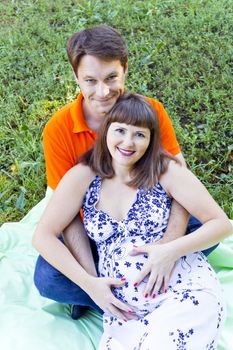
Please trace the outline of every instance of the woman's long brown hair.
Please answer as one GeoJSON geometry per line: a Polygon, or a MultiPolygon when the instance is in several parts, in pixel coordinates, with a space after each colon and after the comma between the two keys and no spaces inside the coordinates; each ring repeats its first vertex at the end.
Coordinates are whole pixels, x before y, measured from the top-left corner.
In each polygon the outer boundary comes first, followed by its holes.
{"type": "Polygon", "coordinates": [[[107,134],[110,124],[114,122],[123,123],[135,126],[148,128],[150,131],[150,142],[144,155],[135,163],[130,175],[131,175],[131,179],[128,183],[129,186],[137,188],[142,186],[146,189],[152,188],[158,181],[160,176],[166,171],[170,159],[177,160],[162,148],[160,138],[160,125],[155,111],[143,96],[133,93],[124,93],[118,100],[111,110],[105,117],[100,127],[97,139],[93,147],[82,156],[79,161],[87,165],[98,175],[102,178],[112,178],[115,174],[112,164],[112,158],[108,150],[107,143],[107,134]]]}

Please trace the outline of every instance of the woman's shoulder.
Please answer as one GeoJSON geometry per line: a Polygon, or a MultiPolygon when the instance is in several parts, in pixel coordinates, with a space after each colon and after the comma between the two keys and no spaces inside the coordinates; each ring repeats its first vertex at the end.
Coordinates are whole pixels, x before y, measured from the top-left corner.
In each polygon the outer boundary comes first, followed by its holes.
{"type": "Polygon", "coordinates": [[[188,171],[186,167],[179,162],[174,160],[170,160],[167,167],[166,171],[160,176],[159,181],[162,186],[166,192],[170,195],[172,185],[173,187],[176,182],[177,184],[177,180],[183,177],[187,172],[188,171]]]}
{"type": "Polygon", "coordinates": [[[80,163],[78,163],[78,164],[72,167],[69,171],[72,171],[75,175],[79,174],[79,176],[83,176],[84,175],[88,177],[88,178],[91,177],[95,176],[95,174],[91,168],[87,165],[80,163]]]}
{"type": "Polygon", "coordinates": [[[200,182],[196,176],[184,165],[179,162],[177,162],[173,160],[171,160],[168,165],[166,172],[162,175],[159,181],[169,195],[175,190],[187,187],[192,187],[194,188],[198,183],[200,186],[200,182]]]}
{"type": "Polygon", "coordinates": [[[74,166],[69,170],[67,172],[64,176],[61,181],[61,183],[66,184],[64,183],[68,184],[74,188],[74,189],[78,187],[80,191],[85,191],[88,187],[91,182],[96,175],[91,169],[89,166],[80,163],[74,166]]]}

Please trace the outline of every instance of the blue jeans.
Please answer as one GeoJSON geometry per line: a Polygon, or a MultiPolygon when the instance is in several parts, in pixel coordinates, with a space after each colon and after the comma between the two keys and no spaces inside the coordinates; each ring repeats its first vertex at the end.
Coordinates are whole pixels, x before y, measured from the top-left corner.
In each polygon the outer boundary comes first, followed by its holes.
{"type": "MultiPolygon", "coordinates": [[[[86,292],[85,292],[77,285],[69,279],[59,271],[48,263],[43,257],[39,256],[36,263],[34,274],[34,282],[41,296],[51,299],[60,303],[76,305],[85,306],[95,310],[101,314],[104,312],[94,302],[89,296],[86,292]]],[[[93,254],[96,257],[96,248],[91,243],[93,254]]],[[[61,237],[60,240],[64,243],[63,239],[61,237]]]]}
{"type": "MultiPolygon", "coordinates": [[[[56,269],[52,266],[40,256],[39,256],[37,260],[34,275],[34,281],[35,285],[39,291],[42,296],[56,301],[61,303],[86,306],[95,310],[101,313],[103,312],[86,293],[77,285],[66,277],[56,269]]],[[[195,218],[191,216],[188,226],[186,234],[193,232],[201,226],[201,223],[195,218]]],[[[216,245],[212,247],[203,251],[206,256],[218,246],[216,245]]]]}

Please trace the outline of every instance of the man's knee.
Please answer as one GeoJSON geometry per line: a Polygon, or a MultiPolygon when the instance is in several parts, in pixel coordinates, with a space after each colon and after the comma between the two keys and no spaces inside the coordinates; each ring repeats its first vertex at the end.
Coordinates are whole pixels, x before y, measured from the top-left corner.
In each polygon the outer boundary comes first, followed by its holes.
{"type": "Polygon", "coordinates": [[[41,295],[49,298],[57,284],[61,273],[52,266],[45,260],[40,256],[39,256],[36,263],[34,274],[34,283],[41,295]]]}
{"type": "Polygon", "coordinates": [[[77,285],[70,280],[64,275],[52,266],[39,255],[36,265],[34,275],[34,282],[41,296],[51,299],[60,303],[82,305],[89,305],[86,300],[91,300],[87,294],[77,285]]]}

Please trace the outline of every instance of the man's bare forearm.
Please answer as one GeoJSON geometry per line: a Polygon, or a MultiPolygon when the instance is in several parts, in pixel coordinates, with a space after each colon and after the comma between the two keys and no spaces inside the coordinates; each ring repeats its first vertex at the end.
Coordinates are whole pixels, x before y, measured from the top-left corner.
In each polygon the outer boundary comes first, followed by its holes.
{"type": "Polygon", "coordinates": [[[162,240],[162,243],[168,242],[180,237],[184,235],[186,231],[188,223],[189,217],[189,215],[187,211],[177,202],[173,200],[170,215],[168,224],[167,229],[162,240]]]}
{"type": "Polygon", "coordinates": [[[64,230],[63,235],[64,241],[67,247],[75,258],[80,264],[89,274],[93,276],[97,276],[97,274],[92,253],[89,240],[79,215],[78,214],[68,227],[64,230]]]}
{"type": "MultiPolygon", "coordinates": [[[[184,235],[186,231],[188,223],[189,218],[189,214],[188,213],[179,203],[174,200],[173,199],[170,215],[167,229],[161,242],[164,243],[171,241],[184,235]]],[[[186,163],[182,153],[180,153],[176,155],[177,160],[181,163],[182,166],[186,167],[186,163]]]]}

